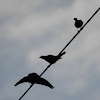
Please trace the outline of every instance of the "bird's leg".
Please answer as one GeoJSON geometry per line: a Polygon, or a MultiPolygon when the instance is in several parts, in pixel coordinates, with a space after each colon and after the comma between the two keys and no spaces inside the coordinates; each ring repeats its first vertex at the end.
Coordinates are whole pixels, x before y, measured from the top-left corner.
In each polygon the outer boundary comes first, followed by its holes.
{"type": "Polygon", "coordinates": [[[31,83],[30,86],[32,85],[31,83]]]}
{"type": "Polygon", "coordinates": [[[81,29],[80,27],[79,29],[77,28],[78,33],[81,29]]]}
{"type": "Polygon", "coordinates": [[[80,31],[78,29],[77,27],[77,31],[80,31]]]}

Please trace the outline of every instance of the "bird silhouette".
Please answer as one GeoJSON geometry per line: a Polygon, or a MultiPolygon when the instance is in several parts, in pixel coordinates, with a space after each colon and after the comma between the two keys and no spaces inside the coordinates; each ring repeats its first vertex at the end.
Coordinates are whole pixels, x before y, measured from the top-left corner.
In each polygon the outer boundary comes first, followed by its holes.
{"type": "Polygon", "coordinates": [[[51,88],[52,90],[54,88],[48,81],[43,78],[41,78],[38,74],[34,73],[30,73],[29,75],[23,78],[14,85],[16,86],[22,83],[27,82],[28,82],[32,84],[39,84],[47,86],[51,88]]]}
{"type": "Polygon", "coordinates": [[[75,22],[75,26],[77,29],[78,31],[78,28],[81,28],[83,24],[83,21],[81,20],[76,19],[78,18],[74,18],[75,22]]]}
{"type": "Polygon", "coordinates": [[[48,63],[53,64],[60,59],[62,58],[60,57],[66,53],[67,52],[64,52],[60,53],[56,56],[52,55],[42,56],[39,58],[46,60],[48,63]]]}

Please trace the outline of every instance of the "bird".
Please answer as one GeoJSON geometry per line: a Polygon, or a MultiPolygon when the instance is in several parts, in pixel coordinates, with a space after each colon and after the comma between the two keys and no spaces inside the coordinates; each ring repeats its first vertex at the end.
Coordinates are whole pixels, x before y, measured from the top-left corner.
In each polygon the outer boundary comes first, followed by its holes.
{"type": "Polygon", "coordinates": [[[34,84],[39,84],[47,86],[52,89],[54,88],[46,79],[42,78],[36,73],[29,73],[31,74],[27,74],[29,75],[25,77],[18,81],[15,85],[16,86],[22,83],[27,82],[31,83],[31,85],[34,84]]]}
{"type": "Polygon", "coordinates": [[[42,56],[40,56],[40,58],[46,60],[48,63],[53,64],[60,59],[62,58],[60,57],[66,53],[67,52],[62,52],[60,53],[56,56],[52,55],[42,56]]]}
{"type": "Polygon", "coordinates": [[[76,19],[78,18],[74,18],[75,22],[75,24],[74,24],[78,31],[78,28],[81,28],[83,24],[83,21],[81,20],[76,19]]]}

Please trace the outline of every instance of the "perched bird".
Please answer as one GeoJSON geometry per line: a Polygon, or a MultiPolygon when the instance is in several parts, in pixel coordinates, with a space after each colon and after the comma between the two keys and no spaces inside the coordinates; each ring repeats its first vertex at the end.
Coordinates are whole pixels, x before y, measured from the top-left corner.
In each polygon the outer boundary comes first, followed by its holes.
{"type": "Polygon", "coordinates": [[[78,18],[74,18],[75,22],[75,26],[77,29],[78,31],[78,28],[81,28],[83,24],[83,21],[81,20],[76,19],[78,18]]]}
{"type": "Polygon", "coordinates": [[[48,63],[53,64],[60,59],[62,58],[60,57],[66,53],[67,52],[63,52],[61,53],[56,56],[52,55],[42,56],[39,58],[46,60],[48,63]]]}
{"type": "Polygon", "coordinates": [[[30,73],[29,75],[23,78],[14,85],[16,86],[22,83],[27,82],[28,82],[32,84],[39,84],[47,86],[51,88],[52,90],[54,88],[48,81],[43,78],[41,78],[38,74],[34,73],[30,73]]]}

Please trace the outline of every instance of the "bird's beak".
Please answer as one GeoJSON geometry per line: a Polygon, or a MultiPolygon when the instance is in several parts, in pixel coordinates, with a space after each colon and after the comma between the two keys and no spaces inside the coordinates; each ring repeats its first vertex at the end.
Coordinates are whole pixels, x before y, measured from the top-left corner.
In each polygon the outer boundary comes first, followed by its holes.
{"type": "Polygon", "coordinates": [[[42,58],[42,56],[38,57],[41,58],[42,58]]]}

